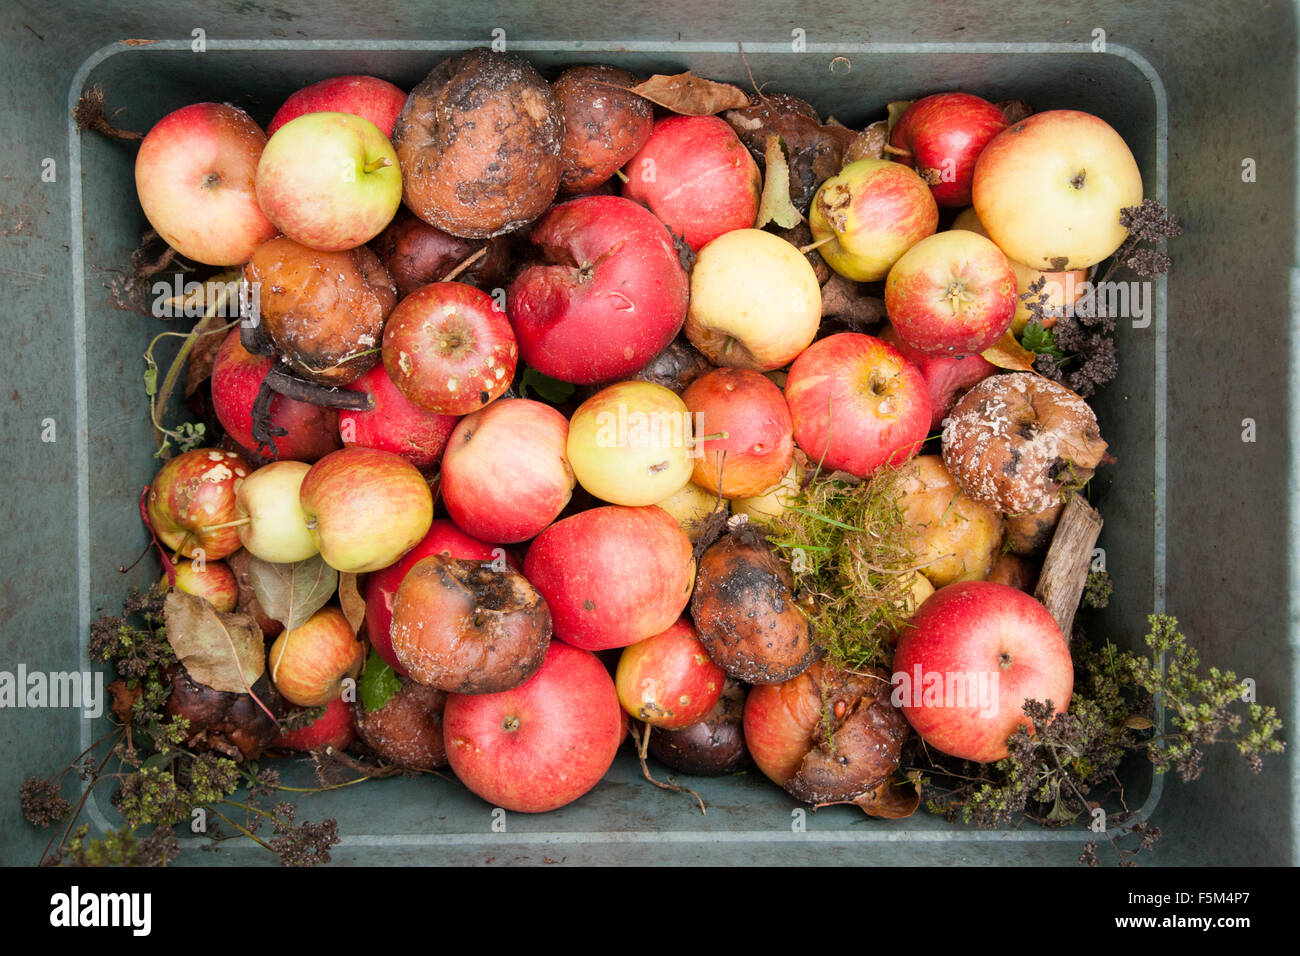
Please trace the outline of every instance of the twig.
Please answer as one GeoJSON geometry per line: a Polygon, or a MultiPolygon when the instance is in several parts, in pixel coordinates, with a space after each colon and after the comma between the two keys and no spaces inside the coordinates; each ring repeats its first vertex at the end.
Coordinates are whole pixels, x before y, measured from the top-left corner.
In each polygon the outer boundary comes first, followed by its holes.
{"type": "Polygon", "coordinates": [[[634,721],[630,726],[630,731],[637,746],[638,757],[643,774],[646,779],[657,787],[670,791],[690,794],[697,800],[703,816],[707,811],[704,802],[697,792],[671,782],[662,782],[654,779],[648,768],[647,759],[647,751],[652,727],[647,723],[642,724],[645,730],[644,738],[639,734],[634,721]]]}

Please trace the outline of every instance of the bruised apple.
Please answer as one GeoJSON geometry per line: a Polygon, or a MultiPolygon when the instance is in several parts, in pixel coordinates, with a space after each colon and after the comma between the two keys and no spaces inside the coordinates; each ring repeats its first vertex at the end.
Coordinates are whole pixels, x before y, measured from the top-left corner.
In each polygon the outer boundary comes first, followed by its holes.
{"type": "Polygon", "coordinates": [[[146,511],[150,526],[163,545],[182,556],[190,558],[201,556],[206,561],[224,558],[240,548],[236,495],[237,485],[253,471],[238,453],[202,448],[180,454],[166,463],[155,477],[149,488],[146,511]]]}
{"type": "Polygon", "coordinates": [[[899,507],[905,518],[911,537],[911,547],[921,571],[936,588],[963,580],[982,580],[988,576],[1001,549],[1003,534],[1003,519],[993,507],[971,500],[947,471],[939,455],[918,456],[904,471],[899,486],[901,493],[899,507]]]}

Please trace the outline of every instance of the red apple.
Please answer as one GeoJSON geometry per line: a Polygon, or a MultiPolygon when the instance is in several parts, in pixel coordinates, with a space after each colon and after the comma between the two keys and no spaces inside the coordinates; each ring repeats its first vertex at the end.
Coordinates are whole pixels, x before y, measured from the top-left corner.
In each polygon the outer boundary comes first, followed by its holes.
{"type": "Polygon", "coordinates": [[[300,486],[300,504],[324,561],[339,571],[357,573],[379,570],[393,563],[425,536],[432,522],[432,496],[428,483],[412,464],[400,456],[380,450],[352,447],[331,453],[313,465],[300,486]]]}
{"type": "Polygon", "coordinates": [[[184,257],[206,264],[223,266],[244,264],[259,245],[275,237],[277,229],[262,211],[255,196],[255,174],[268,138],[246,113],[228,104],[197,103],[168,114],[153,127],[141,143],[134,163],[137,193],[146,218],[163,239],[184,257]]]}
{"type": "Polygon", "coordinates": [[[382,344],[383,364],[397,389],[412,403],[428,411],[444,415],[466,415],[487,405],[509,389],[515,372],[518,350],[512,327],[491,296],[474,287],[460,282],[435,282],[421,288],[398,303],[386,322],[382,344]]]}
{"type": "Polygon", "coordinates": [[[356,729],[350,705],[337,696],[329,700],[322,715],[310,723],[296,729],[281,732],[274,742],[274,747],[303,751],[332,747],[339,751],[345,751],[356,739],[356,729]]]}
{"type": "MultiPolygon", "coordinates": [[[[211,390],[215,414],[228,435],[243,448],[256,453],[258,444],[252,433],[252,410],[262,383],[275,361],[274,357],[254,355],[243,348],[238,328],[229,333],[218,351],[211,374],[211,390]]],[[[314,461],[339,448],[338,414],[335,410],[299,401],[277,393],[271,398],[270,415],[272,429],[284,429],[288,434],[273,437],[275,456],[280,460],[314,461]]]]}
{"type": "Polygon", "coordinates": [[[664,631],[678,619],[690,599],[695,567],[690,540],[671,516],[657,507],[602,506],[570,516],[548,527],[533,542],[525,558],[525,574],[546,599],[551,611],[555,636],[575,646],[591,650],[623,647],[664,631]]]}
{"type": "Polygon", "coordinates": [[[901,339],[922,352],[962,355],[978,354],[994,345],[1009,327],[1016,310],[1017,279],[1009,261],[992,241],[969,230],[952,230],[926,237],[911,248],[891,268],[885,286],[886,311],[901,339]]]}
{"type": "Polygon", "coordinates": [[[508,309],[524,362],[546,375],[577,384],[596,384],[627,376],[646,364],[672,341],[685,320],[690,283],[665,226],[638,204],[612,196],[591,196],[560,204],[547,213],[532,231],[530,239],[542,251],[547,264],[526,268],[509,287],[508,309]]]}
{"type": "Polygon", "coordinates": [[[997,372],[998,368],[978,354],[961,356],[920,352],[904,343],[890,324],[886,323],[878,338],[894,347],[907,360],[919,369],[925,381],[931,407],[930,433],[937,430],[962,393],[972,385],[997,372]]]}
{"type": "Polygon", "coordinates": [[[900,636],[893,664],[893,700],[926,744],[948,755],[980,762],[991,762],[1007,757],[1007,739],[1021,724],[1033,729],[1022,710],[1026,700],[1051,701],[1056,714],[1068,709],[1073,687],[1073,669],[1068,646],[1051,614],[1035,598],[1007,585],[984,581],[950,583],[926,600],[900,636]]]}
{"type": "Polygon", "coordinates": [[[410,402],[397,388],[382,365],[377,365],[355,382],[347,384],[348,389],[369,394],[374,406],[368,410],[343,410],[338,413],[338,429],[344,444],[381,449],[401,455],[421,470],[430,469],[440,461],[451,433],[459,418],[430,412],[410,402]]]}
{"type": "MultiPolygon", "coordinates": [[[[228,565],[220,561],[205,561],[202,565],[185,559],[179,559],[173,563],[176,573],[175,586],[177,590],[204,598],[221,613],[234,613],[238,600],[238,585],[234,574],[228,565]]],[[[168,579],[165,573],[160,581],[165,583],[168,579]]]]}
{"type": "Polygon", "coordinates": [[[760,495],[778,485],[792,464],[793,456],[792,424],[788,406],[780,389],[762,374],[749,370],[726,368],[710,372],[695,380],[684,392],[682,398],[688,410],[695,416],[696,452],[692,481],[708,491],[726,498],[746,498],[760,495]]]}
{"type": "Polygon", "coordinates": [[[422,558],[435,554],[443,554],[451,557],[491,562],[503,558],[513,567],[517,563],[504,550],[466,534],[449,519],[434,520],[426,536],[396,563],[367,575],[364,584],[366,633],[372,647],[394,670],[405,676],[407,672],[393,652],[390,632],[395,594],[406,574],[422,558]]]}
{"type": "Polygon", "coordinates": [[[626,165],[623,196],[643,204],[696,251],[721,234],[735,229],[753,227],[757,214],[762,182],[757,163],[726,121],[716,116],[670,116],[656,122],[648,140],[626,165]]]}
{"type": "Polygon", "coordinates": [[[237,526],[236,485],[253,470],[239,454],[215,449],[201,448],[183,453],[167,462],[157,474],[150,486],[147,498],[147,513],[150,526],[162,544],[184,557],[195,558],[201,553],[205,561],[219,560],[237,551],[241,545],[237,526]]]}
{"type": "Polygon", "coordinates": [[[843,470],[863,478],[884,464],[899,464],[916,454],[927,435],[932,414],[926,386],[920,371],[891,346],[874,337],[857,333],[838,333],[815,342],[793,362],[786,381],[785,396],[790,408],[795,442],[814,465],[819,464],[824,472],[843,470]]]}
{"type": "Polygon", "coordinates": [[[576,481],[566,456],[568,421],[552,406],[526,399],[503,399],[461,420],[454,430],[442,462],[440,494],[451,518],[471,535],[493,543],[516,543],[532,538],[553,522],[569,501],[576,481]]]}
{"type": "Polygon", "coordinates": [[[612,679],[594,654],[552,641],[539,672],[517,688],[489,695],[449,695],[443,719],[444,737],[451,768],[466,787],[488,803],[515,812],[546,812],[573,802],[593,788],[610,768],[624,734],[623,715],[612,679]]]}
{"type": "Polygon", "coordinates": [[[937,204],[941,206],[969,205],[975,162],[990,140],[1008,125],[1002,111],[992,103],[968,93],[952,92],[930,95],[912,103],[899,118],[892,131],[890,141],[893,159],[911,166],[929,184],[937,204]]]}
{"type": "Polygon", "coordinates": [[[666,631],[624,648],[618,662],[615,683],[621,704],[628,714],[657,728],[677,730],[704,719],[721,695],[726,679],[726,672],[712,661],[687,618],[682,618],[666,631]]]}
{"type": "Polygon", "coordinates": [[[302,707],[322,706],[339,697],[343,678],[358,674],[364,659],[364,646],[356,637],[342,611],[332,605],[318,611],[299,627],[282,632],[268,652],[267,667],[276,688],[287,701],[302,707]]]}
{"type": "Polygon", "coordinates": [[[308,112],[341,112],[354,114],[370,121],[387,137],[391,138],[396,119],[406,102],[407,94],[390,82],[372,76],[358,75],[346,75],[326,79],[305,87],[290,95],[277,111],[267,128],[267,135],[271,136],[284,124],[308,112]]]}

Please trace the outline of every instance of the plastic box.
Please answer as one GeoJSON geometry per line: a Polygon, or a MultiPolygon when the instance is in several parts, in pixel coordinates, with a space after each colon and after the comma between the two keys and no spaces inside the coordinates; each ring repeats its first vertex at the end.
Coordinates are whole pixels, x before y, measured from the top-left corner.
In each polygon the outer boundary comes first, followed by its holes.
{"type": "MultiPolygon", "coordinates": [[[[1256,680],[1259,700],[1276,703],[1290,733],[1296,726],[1300,522],[1295,513],[1299,345],[1293,311],[1296,211],[1296,12],[1289,4],[970,2],[948,8],[911,4],[741,5],[709,11],[679,1],[599,7],[568,3],[383,4],[223,5],[102,1],[0,11],[0,102],[8,160],[0,180],[0,277],[12,339],[0,353],[0,439],[4,448],[3,545],[0,569],[0,671],[85,669],[89,621],[117,609],[128,586],[149,583],[151,558],[122,574],[146,544],[135,501],[154,473],[140,356],[161,322],[114,307],[111,287],[145,226],[132,186],[133,147],[75,131],[70,112],[83,90],[100,84],[117,125],[144,131],[168,111],[198,100],[230,100],[263,123],[292,90],[338,73],[371,72],[409,88],[448,52],[502,40],[548,75],[573,62],[609,62],[643,73],[683,70],[748,85],[739,39],[758,82],[804,97],[852,127],[876,116],[887,102],[951,88],[1098,113],[1117,128],[1136,154],[1148,195],[1168,204],[1187,229],[1170,247],[1175,271],[1156,283],[1150,323],[1120,322],[1121,376],[1094,403],[1118,463],[1099,475],[1102,540],[1116,595],[1093,629],[1135,647],[1153,610],[1173,613],[1206,656],[1256,680]],[[1245,418],[1255,420],[1256,442],[1242,441],[1245,418]]],[[[301,818],[337,817],[344,839],[333,855],[341,863],[1020,863],[1072,863],[1089,835],[1083,829],[987,831],[952,826],[923,812],[905,821],[875,821],[845,806],[796,815],[797,803],[756,775],[690,781],[710,806],[703,818],[689,798],[650,787],[625,750],[604,782],[575,805],[539,817],[511,814],[500,833],[490,807],[446,780],[396,778],[303,799],[301,818]]],[[[1127,798],[1164,831],[1152,860],[1162,863],[1294,863],[1300,855],[1296,755],[1273,758],[1256,777],[1229,747],[1210,754],[1203,779],[1189,786],[1134,769],[1127,798]]],[[[104,730],[74,710],[0,710],[0,863],[35,863],[49,836],[22,821],[16,791],[25,776],[54,772],[104,730]]],[[[186,840],[181,863],[274,862],[251,843],[204,855],[186,840]]],[[[87,817],[98,828],[112,815],[104,791],[92,796],[87,817]]]]}

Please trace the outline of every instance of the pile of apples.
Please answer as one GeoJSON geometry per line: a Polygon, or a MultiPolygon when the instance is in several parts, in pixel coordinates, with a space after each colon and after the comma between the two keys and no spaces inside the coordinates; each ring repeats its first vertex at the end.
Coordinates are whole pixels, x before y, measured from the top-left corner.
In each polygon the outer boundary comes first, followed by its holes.
{"type": "MultiPolygon", "coordinates": [[[[913,457],[969,387],[1002,371],[979,356],[1025,316],[1019,295],[1038,276],[1087,271],[1124,241],[1119,209],[1141,202],[1141,175],[1121,137],[1097,116],[1053,110],[1008,124],[1001,109],[968,93],[940,93],[914,103],[892,129],[890,158],[856,160],[820,184],[807,211],[812,249],[755,226],[764,181],[754,157],[720,116],[657,115],[621,70],[581,66],[549,84],[516,57],[476,50],[441,66],[411,95],[376,77],[337,77],[293,94],[264,131],[232,105],[197,103],[162,118],[143,140],[135,169],[139,200],[151,225],[191,261],[242,269],[275,356],[247,352],[237,328],[224,340],[210,378],[214,408],[228,436],[221,447],[192,450],[167,461],[148,490],[147,522],[179,560],[175,587],[251,614],[224,559],[242,550],[284,565],[319,556],[340,573],[360,575],[366,619],[359,631],[332,605],[276,639],[268,653],[277,693],[297,707],[327,706],[325,718],[281,738],[280,747],[349,746],[357,731],[381,757],[420,770],[448,763],[465,786],[495,806],[536,813],[568,804],[598,784],[635,719],[666,737],[709,720],[737,727],[745,685],[711,657],[688,612],[698,569],[691,536],[718,506],[760,523],[779,515],[810,468],[864,477],[913,457]],[[889,323],[879,336],[848,332],[823,335],[817,256],[847,280],[883,283],[889,323]],[[366,393],[369,408],[344,412],[277,395],[271,406],[276,461],[263,461],[252,435],[253,399],[275,362],[311,383],[366,393]],[[339,700],[370,646],[402,684],[380,714],[339,700]],[[682,334],[702,358],[689,384],[676,390],[637,375],[682,334]],[[578,387],[576,408],[514,396],[522,366],[578,387]],[[940,208],[974,204],[958,227],[939,232],[940,208]],[[482,248],[485,257],[451,282],[441,277],[482,248]]],[[[1066,643],[1041,605],[1009,583],[988,583],[1003,539],[1002,515],[928,455],[910,493],[919,545],[933,550],[896,670],[1000,666],[1005,700],[996,717],[929,707],[918,694],[900,707],[926,740],[971,759],[997,759],[1028,695],[1068,705],[1072,675],[1066,643]]],[[[798,675],[757,687],[716,771],[741,765],[746,744],[766,774],[786,784],[814,729],[788,693],[798,675]]]]}

